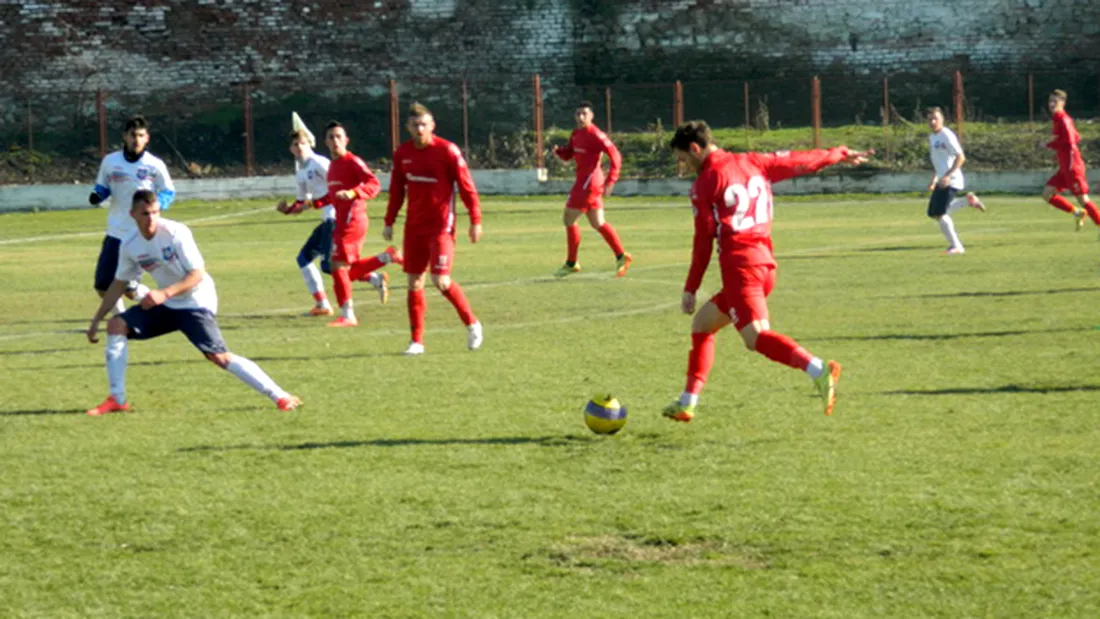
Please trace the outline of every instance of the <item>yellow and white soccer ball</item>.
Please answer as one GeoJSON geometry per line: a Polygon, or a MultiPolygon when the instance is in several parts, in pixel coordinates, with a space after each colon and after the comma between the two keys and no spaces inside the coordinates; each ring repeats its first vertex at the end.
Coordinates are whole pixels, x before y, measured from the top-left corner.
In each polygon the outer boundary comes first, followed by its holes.
{"type": "Polygon", "coordinates": [[[619,432],[625,425],[627,421],[627,408],[616,398],[609,394],[602,394],[594,397],[586,403],[584,410],[585,422],[589,429],[598,434],[610,435],[619,432]]]}

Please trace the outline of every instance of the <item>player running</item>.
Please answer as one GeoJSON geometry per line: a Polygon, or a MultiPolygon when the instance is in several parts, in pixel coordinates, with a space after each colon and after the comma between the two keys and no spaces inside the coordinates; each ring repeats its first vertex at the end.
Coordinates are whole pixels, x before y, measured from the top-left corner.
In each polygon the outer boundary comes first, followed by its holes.
{"type": "Polygon", "coordinates": [[[625,251],[614,227],[604,219],[603,197],[611,195],[613,186],[618,179],[621,167],[621,155],[609,138],[592,122],[594,114],[591,103],[583,101],[575,109],[576,126],[566,146],[553,148],[554,154],[565,161],[576,159],[576,179],[563,212],[567,241],[567,260],[554,274],[557,278],[581,271],[578,260],[581,232],[577,222],[583,213],[592,227],[599,232],[615,255],[617,263],[617,276],[622,277],[628,270],[632,261],[631,255],[625,251]],[[600,159],[603,153],[607,154],[610,164],[610,170],[605,181],[600,159]]]}
{"type": "MultiPolygon", "coordinates": [[[[143,116],[137,115],[126,120],[123,135],[124,149],[107,154],[102,161],[94,188],[89,197],[89,203],[95,207],[110,198],[106,235],[103,240],[95,271],[94,288],[102,299],[112,282],[118,265],[119,247],[122,241],[135,231],[134,219],[129,215],[133,194],[140,189],[155,190],[164,210],[168,209],[175,197],[174,185],[163,161],[145,150],[150,138],[148,123],[143,116]]],[[[139,302],[149,289],[140,283],[140,275],[124,290],[127,297],[139,302]]],[[[125,307],[119,297],[114,308],[116,314],[123,312],[125,307]]]]}
{"type": "Polygon", "coordinates": [[[1052,116],[1052,133],[1055,138],[1045,146],[1055,151],[1058,161],[1058,170],[1047,182],[1043,191],[1043,198],[1056,208],[1074,215],[1077,231],[1081,230],[1084,224],[1084,217],[1086,212],[1095,225],[1100,226],[1100,211],[1088,197],[1089,187],[1086,175],[1086,165],[1079,148],[1080,136],[1077,131],[1073,120],[1065,111],[1067,95],[1063,90],[1053,90],[1048,99],[1048,108],[1052,116]],[[1083,208],[1077,208],[1060,194],[1067,191],[1071,192],[1076,198],[1083,208]]]}
{"type": "Polygon", "coordinates": [[[984,213],[987,209],[974,193],[970,192],[963,197],[955,198],[956,193],[963,190],[965,186],[964,176],[961,169],[966,160],[965,155],[956,135],[951,129],[945,126],[943,112],[939,106],[927,108],[926,115],[931,131],[929,138],[930,158],[934,168],[934,174],[928,188],[931,194],[926,216],[937,220],[941,231],[949,243],[946,254],[957,255],[965,253],[965,249],[955,230],[951,214],[968,205],[984,213]]]}
{"type": "Polygon", "coordinates": [[[131,410],[126,394],[125,380],[128,358],[128,341],[154,338],[178,330],[215,365],[230,372],[255,390],[269,398],[283,411],[292,410],[301,404],[301,400],[283,390],[253,361],[228,352],[215,316],[218,303],[214,282],[206,272],[203,258],[188,227],[182,223],[162,218],[157,196],[150,190],[135,191],[132,200],[131,214],[136,223],[136,230],[120,243],[117,271],[86,331],[88,342],[97,343],[99,323],[123,293],[129,283],[147,271],[157,282],[159,289],[149,291],[139,303],[108,321],[105,355],[110,391],[108,398],[98,406],[86,411],[87,415],[98,416],[131,410]]]}
{"type": "Polygon", "coordinates": [[[773,254],[770,229],[773,212],[771,183],[808,174],[841,162],[860,164],[874,151],[858,152],[843,146],[826,150],[795,151],[770,154],[724,152],[713,143],[710,129],[704,121],[692,121],[680,126],[669,144],[678,159],[699,174],[690,189],[695,228],[691,263],[681,301],[682,312],[694,315],[686,385],[681,397],[663,409],[664,416],[680,422],[692,421],[700,394],[713,363],[716,332],[732,323],[740,333],[746,347],[770,359],[808,373],[823,399],[825,415],[832,414],[841,367],[835,360],[826,362],[805,350],[792,339],[771,330],[766,299],[774,287],[777,264],[773,254]],[[718,244],[718,257],[723,287],[696,312],[696,294],[711,260],[715,238],[718,244]]]}
{"type": "Polygon", "coordinates": [[[483,339],[482,325],[475,316],[459,284],[450,278],[454,258],[455,220],[454,189],[456,185],[470,218],[468,234],[471,243],[478,243],[482,233],[479,197],[465,160],[457,145],[434,135],[435,121],[429,109],[417,102],[410,106],[406,127],[413,139],[400,145],[395,152],[385,223],[382,234],[384,240],[392,241],[393,225],[407,195],[408,207],[403,237],[404,269],[408,279],[407,303],[412,340],[403,354],[420,355],[424,353],[423,335],[426,310],[425,274],[430,268],[432,283],[454,307],[468,331],[467,344],[471,351],[481,347],[483,339]]]}
{"type": "Polygon", "coordinates": [[[349,139],[344,128],[340,123],[333,121],[326,128],[326,143],[332,156],[327,176],[328,195],[335,208],[335,223],[331,264],[335,295],[343,315],[327,325],[331,327],[353,327],[359,325],[353,309],[351,281],[372,281],[380,290],[382,302],[388,302],[388,274],[381,274],[380,278],[371,279],[373,272],[391,262],[401,263],[401,256],[392,246],[376,256],[360,259],[360,252],[369,224],[365,202],[380,194],[380,183],[365,162],[348,150],[349,139]]]}

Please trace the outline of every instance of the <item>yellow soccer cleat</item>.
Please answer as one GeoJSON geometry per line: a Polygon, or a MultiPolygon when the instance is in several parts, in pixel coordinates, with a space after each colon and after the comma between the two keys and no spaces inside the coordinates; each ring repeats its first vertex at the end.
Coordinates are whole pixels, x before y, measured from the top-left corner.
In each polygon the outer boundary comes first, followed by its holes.
{"type": "Polygon", "coordinates": [[[837,394],[837,385],[842,369],[840,364],[832,360],[827,361],[826,371],[813,381],[824,402],[824,414],[829,417],[832,413],[836,402],[837,394]]]}
{"type": "Polygon", "coordinates": [[[579,263],[575,263],[571,266],[567,263],[565,263],[553,273],[554,277],[562,278],[581,271],[581,267],[579,263]]]}

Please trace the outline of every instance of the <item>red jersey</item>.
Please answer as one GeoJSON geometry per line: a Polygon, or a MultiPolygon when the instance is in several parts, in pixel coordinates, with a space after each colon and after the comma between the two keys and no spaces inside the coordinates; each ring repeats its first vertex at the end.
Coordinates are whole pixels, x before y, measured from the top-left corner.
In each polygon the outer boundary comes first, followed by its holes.
{"type": "Polygon", "coordinates": [[[326,197],[334,206],[336,222],[346,224],[358,219],[367,220],[366,201],[380,194],[380,183],[365,162],[349,151],[344,155],[331,161],[327,174],[328,193],[326,197]],[[357,197],[351,200],[346,200],[334,197],[336,193],[345,190],[355,190],[357,197]]]}
{"type": "Polygon", "coordinates": [[[605,133],[592,124],[584,128],[578,128],[573,131],[566,146],[559,148],[555,151],[560,158],[567,161],[571,159],[576,159],[576,175],[575,186],[581,185],[594,191],[604,189],[604,175],[600,165],[602,153],[607,153],[610,163],[610,170],[607,176],[606,185],[611,186],[618,180],[622,162],[620,153],[605,133]]]}
{"type": "Polygon", "coordinates": [[[1067,170],[1078,167],[1084,167],[1084,162],[1079,149],[1080,136],[1071,117],[1064,110],[1052,114],[1052,133],[1054,137],[1046,146],[1056,152],[1060,169],[1067,170]]]}
{"type": "Polygon", "coordinates": [[[406,235],[427,235],[454,232],[455,211],[454,188],[457,183],[461,198],[469,213],[471,224],[479,224],[481,220],[479,197],[465,159],[457,145],[434,135],[431,142],[423,148],[417,148],[411,140],[400,145],[394,154],[394,166],[392,171],[385,225],[392,226],[408,193],[408,211],[405,225],[406,235]]]}
{"type": "Polygon", "coordinates": [[[718,240],[721,267],[775,266],[770,231],[773,209],[772,183],[811,173],[844,160],[850,152],[846,147],[825,150],[785,151],[771,154],[757,153],[731,153],[718,149],[707,156],[691,190],[695,226],[692,259],[684,290],[693,294],[698,290],[710,262],[714,240],[718,240]]]}

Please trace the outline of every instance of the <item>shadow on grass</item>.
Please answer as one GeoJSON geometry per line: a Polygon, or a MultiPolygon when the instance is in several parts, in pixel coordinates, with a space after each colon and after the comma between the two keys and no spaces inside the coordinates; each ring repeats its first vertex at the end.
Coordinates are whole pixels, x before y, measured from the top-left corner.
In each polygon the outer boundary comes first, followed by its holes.
{"type": "Polygon", "coordinates": [[[1067,328],[1024,330],[1014,330],[992,331],[946,334],[889,333],[885,334],[853,336],[804,337],[799,339],[807,341],[877,341],[881,340],[888,341],[906,340],[919,341],[941,341],[973,338],[1004,337],[1042,333],[1079,332],[1092,330],[1085,328],[1067,328]]]}
{"type": "Polygon", "coordinates": [[[1029,393],[1039,394],[1086,392],[1095,392],[1100,391],[1100,385],[1048,386],[1042,386],[1009,384],[996,387],[962,387],[922,390],[916,389],[880,392],[885,395],[922,395],[926,396],[959,395],[1007,394],[1029,393]]]}
{"type": "Polygon", "coordinates": [[[85,347],[79,347],[46,349],[28,350],[20,350],[0,351],[0,356],[14,356],[29,355],[48,354],[79,351],[85,347]]]}
{"type": "Polygon", "coordinates": [[[421,439],[413,438],[334,441],[328,442],[308,442],[295,444],[269,445],[246,444],[221,446],[205,445],[178,449],[181,452],[212,452],[247,450],[264,450],[289,451],[369,447],[441,446],[458,445],[538,445],[550,447],[559,447],[577,444],[590,443],[601,440],[595,436],[587,437],[568,435],[560,436],[524,437],[447,438],[439,439],[421,439]]]}
{"type": "Polygon", "coordinates": [[[1021,291],[969,291],[950,293],[922,294],[923,295],[905,295],[910,297],[925,298],[946,298],[987,297],[1006,297],[1077,293],[1100,291],[1100,287],[1077,287],[1073,288],[1021,291]]]}
{"type": "Polygon", "coordinates": [[[82,414],[86,411],[83,409],[70,409],[66,410],[60,409],[39,409],[35,410],[0,411],[0,416],[30,416],[53,415],[71,415],[82,414]]]}
{"type": "Polygon", "coordinates": [[[851,251],[862,253],[893,252],[912,251],[934,251],[939,246],[925,245],[920,245],[918,246],[890,246],[874,247],[856,248],[851,251]]]}
{"type": "MultiPolygon", "coordinates": [[[[257,363],[291,361],[317,362],[333,359],[358,359],[391,357],[396,358],[406,358],[401,351],[387,352],[335,354],[328,354],[321,356],[248,356],[249,359],[257,363]]],[[[204,364],[213,366],[212,362],[201,356],[190,356],[185,358],[147,361],[129,361],[126,367],[148,367],[204,364]]],[[[103,360],[96,360],[83,364],[54,365],[35,367],[26,366],[15,369],[22,370],[60,370],[98,368],[103,368],[103,360]]],[[[441,355],[450,353],[432,353],[441,355]]]]}

